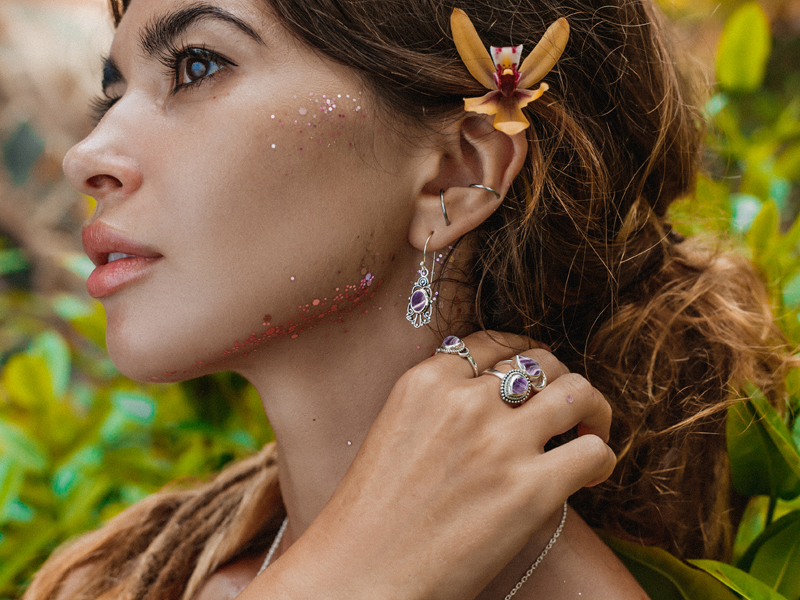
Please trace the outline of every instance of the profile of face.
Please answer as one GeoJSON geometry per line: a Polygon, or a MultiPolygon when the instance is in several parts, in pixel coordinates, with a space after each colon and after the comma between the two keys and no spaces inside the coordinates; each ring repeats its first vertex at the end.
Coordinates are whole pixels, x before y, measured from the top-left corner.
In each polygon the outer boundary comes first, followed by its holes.
{"type": "Polygon", "coordinates": [[[78,190],[97,199],[97,209],[84,231],[84,246],[98,267],[88,282],[90,293],[102,301],[108,316],[108,352],[125,375],[142,380],[177,380],[221,369],[233,369],[250,354],[306,335],[345,336],[348,319],[357,319],[387,296],[407,287],[420,254],[407,242],[412,209],[408,202],[418,181],[406,175],[417,170],[422,156],[399,143],[355,73],[327,59],[292,38],[258,0],[216,0],[213,5],[188,4],[183,0],[133,0],[119,25],[104,71],[104,112],[93,132],[69,152],[64,163],[65,173],[78,190]]]}

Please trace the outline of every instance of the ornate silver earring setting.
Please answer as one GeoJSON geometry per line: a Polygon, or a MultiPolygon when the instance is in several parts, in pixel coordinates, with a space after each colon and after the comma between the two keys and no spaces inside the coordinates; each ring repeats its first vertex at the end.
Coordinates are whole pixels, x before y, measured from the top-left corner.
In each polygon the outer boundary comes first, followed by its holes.
{"type": "Polygon", "coordinates": [[[426,240],[423,252],[423,259],[420,263],[420,268],[418,272],[420,276],[416,283],[412,289],[408,304],[406,318],[410,322],[417,328],[427,325],[431,321],[432,305],[435,298],[431,286],[431,282],[435,268],[436,259],[434,254],[430,275],[425,263],[427,254],[427,246],[432,234],[426,240]]]}

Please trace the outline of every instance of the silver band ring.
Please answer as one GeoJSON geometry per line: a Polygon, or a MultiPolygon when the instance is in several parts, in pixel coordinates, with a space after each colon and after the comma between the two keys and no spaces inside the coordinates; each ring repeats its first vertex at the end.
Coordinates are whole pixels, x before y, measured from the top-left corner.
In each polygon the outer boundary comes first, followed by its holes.
{"type": "Polygon", "coordinates": [[[451,335],[444,338],[442,344],[436,349],[435,353],[454,354],[466,359],[470,363],[475,377],[479,375],[477,364],[462,340],[456,336],[451,335]]]}
{"type": "Polygon", "coordinates": [[[532,383],[526,372],[515,368],[507,372],[503,373],[494,369],[487,369],[484,373],[494,375],[501,379],[500,394],[504,402],[513,405],[520,405],[527,401],[532,393],[533,387],[532,383]]]}
{"type": "Polygon", "coordinates": [[[516,355],[513,359],[509,359],[501,361],[497,364],[504,364],[508,363],[513,365],[513,367],[527,374],[533,388],[537,392],[542,390],[547,384],[547,378],[540,364],[535,360],[529,357],[522,355],[516,355]]]}

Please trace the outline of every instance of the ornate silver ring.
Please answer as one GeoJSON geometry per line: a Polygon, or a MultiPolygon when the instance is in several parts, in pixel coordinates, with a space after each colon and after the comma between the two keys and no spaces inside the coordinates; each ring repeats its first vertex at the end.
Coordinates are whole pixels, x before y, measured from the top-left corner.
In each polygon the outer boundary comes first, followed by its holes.
{"type": "Polygon", "coordinates": [[[456,336],[451,335],[444,338],[442,344],[436,349],[435,353],[454,354],[466,359],[470,363],[475,377],[479,375],[477,365],[466,346],[463,340],[462,340],[456,336]]]}

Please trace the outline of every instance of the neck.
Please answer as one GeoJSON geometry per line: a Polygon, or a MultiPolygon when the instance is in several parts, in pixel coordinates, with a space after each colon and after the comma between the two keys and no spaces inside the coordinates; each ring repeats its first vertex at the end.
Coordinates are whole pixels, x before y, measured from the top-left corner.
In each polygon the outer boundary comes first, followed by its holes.
{"type": "MultiPolygon", "coordinates": [[[[397,277],[403,281],[395,285],[386,281],[366,310],[352,321],[312,330],[295,340],[286,340],[265,352],[258,353],[259,359],[239,370],[258,390],[278,443],[279,479],[289,524],[278,550],[278,556],[306,530],[331,497],[345,474],[395,383],[405,372],[432,354],[441,341],[431,328],[415,329],[405,318],[411,277],[397,277]]],[[[560,509],[481,594],[478,599],[496,600],[509,592],[547,543],[561,517],[560,509]]],[[[517,597],[524,598],[538,585],[526,586],[517,597]]]]}
{"type": "Polygon", "coordinates": [[[258,390],[279,446],[279,475],[282,494],[290,524],[285,535],[287,543],[300,536],[326,504],[345,474],[395,383],[403,373],[432,354],[441,340],[427,328],[415,329],[405,318],[412,271],[409,267],[409,277],[395,277],[402,282],[384,281],[376,290],[376,296],[344,321],[305,332],[298,339],[282,341],[267,352],[258,353],[259,361],[239,370],[258,390]]]}

